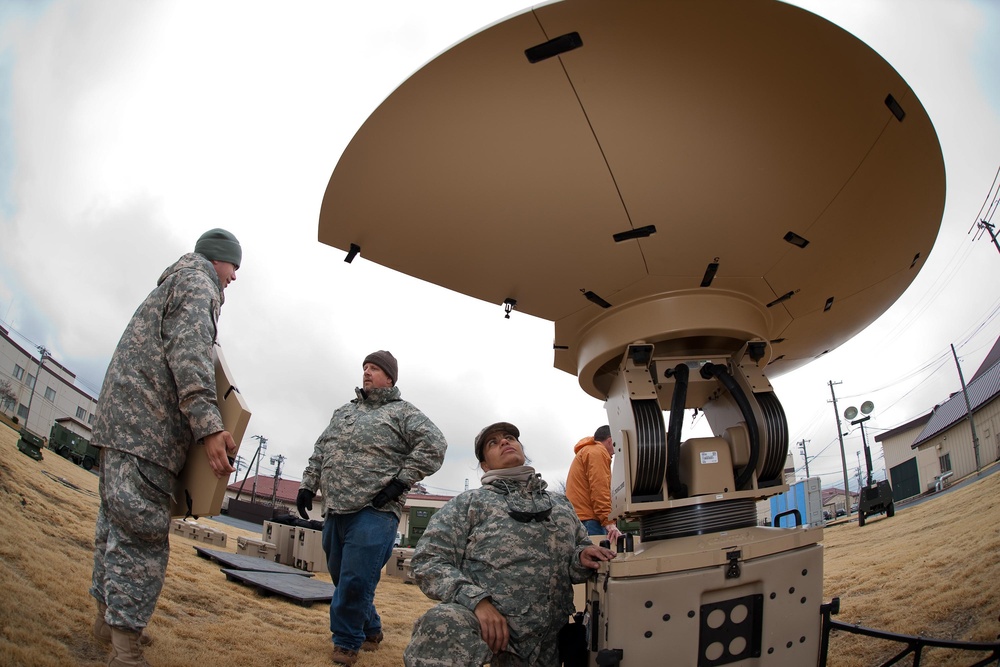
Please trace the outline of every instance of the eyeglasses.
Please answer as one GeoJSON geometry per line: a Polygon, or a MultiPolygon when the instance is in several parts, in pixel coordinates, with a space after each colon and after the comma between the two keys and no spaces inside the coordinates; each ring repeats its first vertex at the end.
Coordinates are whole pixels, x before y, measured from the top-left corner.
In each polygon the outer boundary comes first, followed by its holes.
{"type": "Polygon", "coordinates": [[[536,512],[527,512],[511,510],[508,510],[508,515],[517,522],[524,523],[529,523],[533,521],[540,523],[548,521],[552,511],[551,506],[550,508],[536,512]]]}
{"type": "MultiPolygon", "coordinates": [[[[508,514],[511,518],[520,523],[529,523],[533,521],[540,523],[548,521],[552,511],[551,500],[546,496],[542,496],[547,502],[548,506],[543,509],[534,511],[516,510],[511,507],[511,499],[509,495],[505,497],[508,509],[508,514]]],[[[536,507],[536,498],[533,496],[531,500],[532,507],[536,507]]]]}

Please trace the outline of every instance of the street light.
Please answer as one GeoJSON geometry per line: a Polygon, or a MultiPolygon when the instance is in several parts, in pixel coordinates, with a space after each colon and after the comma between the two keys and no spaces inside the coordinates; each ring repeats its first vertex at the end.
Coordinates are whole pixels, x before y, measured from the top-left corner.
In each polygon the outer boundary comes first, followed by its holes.
{"type": "Polygon", "coordinates": [[[859,410],[852,405],[844,411],[845,418],[850,421],[851,425],[860,425],[865,456],[867,475],[867,482],[859,491],[858,512],[859,526],[864,526],[866,517],[874,514],[885,513],[887,517],[891,517],[895,514],[891,487],[887,479],[876,483],[873,479],[871,453],[867,442],[864,423],[871,418],[871,413],[874,409],[874,404],[870,401],[866,401],[861,404],[860,413],[865,416],[858,418],[859,410]]]}

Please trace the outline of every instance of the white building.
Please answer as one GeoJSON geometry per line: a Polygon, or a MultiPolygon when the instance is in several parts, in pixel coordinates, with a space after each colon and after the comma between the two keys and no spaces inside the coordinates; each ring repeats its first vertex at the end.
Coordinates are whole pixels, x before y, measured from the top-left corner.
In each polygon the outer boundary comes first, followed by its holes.
{"type": "Polygon", "coordinates": [[[41,353],[17,342],[6,328],[0,327],[0,385],[6,380],[15,398],[0,398],[0,411],[9,416],[16,416],[19,424],[40,437],[48,438],[53,424],[58,419],[68,419],[72,424],[71,430],[85,438],[90,439],[98,399],[77,385],[74,374],[45,353],[43,360],[41,353]]]}

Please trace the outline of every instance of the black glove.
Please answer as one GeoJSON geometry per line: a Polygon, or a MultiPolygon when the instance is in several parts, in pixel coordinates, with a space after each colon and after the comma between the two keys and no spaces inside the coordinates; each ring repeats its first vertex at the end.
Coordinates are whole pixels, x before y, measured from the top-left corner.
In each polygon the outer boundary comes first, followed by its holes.
{"type": "Polygon", "coordinates": [[[312,509],[312,503],[315,493],[305,488],[300,488],[297,495],[296,503],[301,517],[308,520],[309,518],[307,511],[312,509]]]}
{"type": "Polygon", "coordinates": [[[375,495],[372,501],[373,508],[381,508],[389,502],[397,498],[409,488],[394,476],[384,488],[375,495]]]}

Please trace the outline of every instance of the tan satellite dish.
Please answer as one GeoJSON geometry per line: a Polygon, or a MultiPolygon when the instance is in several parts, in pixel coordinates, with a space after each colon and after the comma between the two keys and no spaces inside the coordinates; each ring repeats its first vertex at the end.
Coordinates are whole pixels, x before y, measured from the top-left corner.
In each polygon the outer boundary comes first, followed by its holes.
{"type": "Polygon", "coordinates": [[[568,0],[534,7],[484,29],[450,48],[405,80],[370,116],[341,155],[325,193],[319,218],[319,241],[399,271],[485,301],[500,305],[555,322],[554,366],[579,377],[583,390],[603,400],[627,344],[643,339],[660,350],[730,355],[751,339],[767,344],[760,364],[772,378],[823,355],[858,333],[895,302],[923,266],[938,233],[945,200],[944,162],[935,129],[912,89],[879,54],[845,30],[805,10],[772,0],[675,2],[568,0]]]}
{"type": "Polygon", "coordinates": [[[870,401],[866,401],[861,404],[860,410],[862,414],[867,415],[869,414],[874,410],[874,403],[870,401]]]}
{"type": "Polygon", "coordinates": [[[845,410],[844,415],[847,420],[853,420],[858,416],[858,410],[855,406],[851,406],[845,410]]]}

